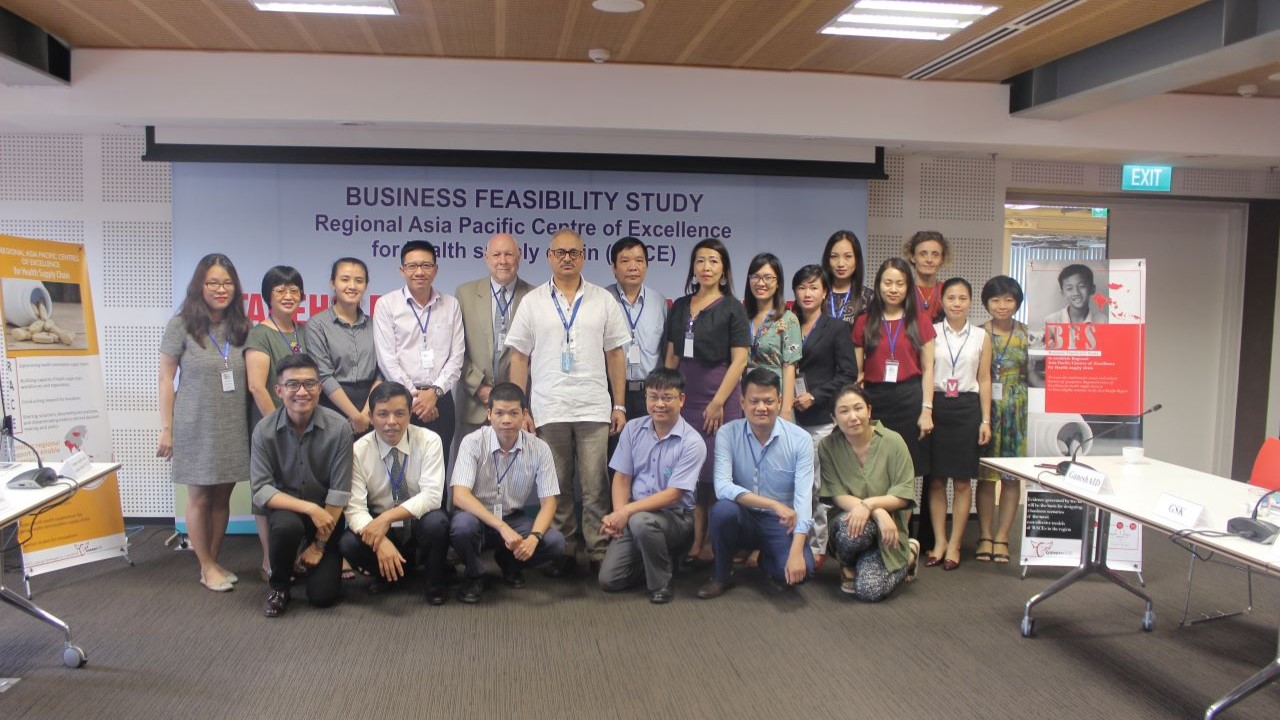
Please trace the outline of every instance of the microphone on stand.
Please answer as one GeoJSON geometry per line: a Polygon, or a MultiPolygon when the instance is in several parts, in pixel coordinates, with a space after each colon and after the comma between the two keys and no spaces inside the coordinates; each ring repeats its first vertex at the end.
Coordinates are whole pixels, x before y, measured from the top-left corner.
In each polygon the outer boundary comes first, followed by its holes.
{"type": "Polygon", "coordinates": [[[12,416],[5,416],[3,424],[3,435],[8,437],[28,447],[35,455],[38,467],[34,469],[23,471],[10,480],[6,485],[9,489],[37,489],[56,484],[58,475],[54,468],[44,467],[39,452],[33,445],[13,435],[12,416]]]}
{"type": "Polygon", "coordinates": [[[1133,422],[1119,423],[1101,433],[1095,435],[1091,433],[1090,437],[1081,441],[1073,451],[1070,459],[1059,462],[1056,467],[1056,475],[1065,476],[1072,465],[1079,465],[1087,469],[1095,469],[1083,463],[1077,463],[1076,459],[1080,450],[1086,443],[1106,436],[1125,426],[1134,424],[1143,417],[1162,409],[1162,404],[1157,404],[1142,412],[1133,422]]]}

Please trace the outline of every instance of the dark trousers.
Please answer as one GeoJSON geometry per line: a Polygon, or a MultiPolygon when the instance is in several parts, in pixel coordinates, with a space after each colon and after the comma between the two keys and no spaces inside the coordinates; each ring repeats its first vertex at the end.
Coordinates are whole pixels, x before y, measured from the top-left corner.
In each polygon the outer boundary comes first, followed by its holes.
{"type": "Polygon", "coordinates": [[[684,509],[665,508],[654,512],[639,512],[631,516],[622,536],[611,541],[600,569],[598,583],[604,591],[620,591],[644,582],[650,592],[655,591],[669,584],[673,574],[673,555],[687,552],[692,541],[693,521],[691,511],[684,509]]]}
{"type": "MultiPolygon", "coordinates": [[[[735,554],[740,550],[761,550],[759,565],[772,579],[785,584],[785,568],[792,542],[792,536],[780,522],[778,516],[772,513],[752,510],[733,501],[720,499],[713,506],[710,513],[710,536],[715,557],[715,578],[723,582],[729,579],[735,554]]],[[[806,577],[813,573],[813,557],[806,541],[803,552],[807,568],[806,577]]]]}
{"type": "MultiPolygon", "coordinates": [[[[392,542],[405,559],[406,570],[410,571],[419,563],[426,565],[427,579],[427,591],[443,585],[443,573],[448,546],[449,530],[449,517],[442,509],[428,512],[422,518],[408,520],[411,533],[406,541],[398,540],[399,528],[390,528],[385,540],[392,542]]],[[[345,530],[340,542],[341,554],[351,565],[375,577],[381,577],[376,552],[361,540],[360,536],[350,530],[345,530]]]]}
{"type": "Polygon", "coordinates": [[[411,415],[411,424],[430,429],[440,437],[442,443],[444,464],[448,465],[455,427],[455,405],[452,392],[449,392],[439,398],[437,403],[438,417],[430,423],[424,423],[415,415],[411,415]]]}
{"type": "MultiPolygon", "coordinates": [[[[268,509],[268,551],[271,568],[270,586],[272,590],[287,592],[290,588],[290,579],[300,547],[304,541],[310,543],[315,539],[316,529],[310,518],[303,514],[287,510],[268,509]]],[[[308,602],[314,607],[327,607],[336,603],[341,597],[341,554],[339,549],[340,539],[343,534],[343,523],[341,518],[326,543],[321,561],[307,573],[305,584],[308,602]]]]}
{"type": "MultiPolygon", "coordinates": [[[[523,562],[516,560],[512,552],[506,548],[499,532],[480,521],[478,517],[469,512],[459,511],[454,514],[450,523],[450,538],[452,546],[462,559],[465,565],[464,575],[468,578],[477,578],[483,575],[482,551],[487,548],[493,548],[495,561],[503,571],[520,568],[526,565],[539,565],[561,556],[565,549],[565,538],[558,530],[548,528],[529,561],[523,562]]],[[[505,516],[503,521],[522,536],[527,536],[532,530],[534,520],[518,510],[505,516]]]]}

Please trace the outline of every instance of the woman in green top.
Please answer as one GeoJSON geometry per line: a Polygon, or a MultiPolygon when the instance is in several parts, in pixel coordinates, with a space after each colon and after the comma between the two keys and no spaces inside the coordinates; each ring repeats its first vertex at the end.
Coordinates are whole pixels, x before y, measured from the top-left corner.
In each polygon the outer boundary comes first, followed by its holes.
{"type": "Polygon", "coordinates": [[[915,504],[914,469],[910,453],[901,436],[871,418],[871,407],[863,390],[850,384],[838,392],[835,400],[834,421],[839,432],[832,432],[819,443],[817,452],[821,481],[820,494],[823,502],[832,505],[834,514],[828,520],[834,554],[841,564],[841,591],[863,601],[874,602],[884,599],[903,582],[914,579],[919,550],[919,541],[907,539],[907,521],[915,504]]]}
{"type": "MultiPolygon", "coordinates": [[[[245,344],[244,357],[250,402],[248,410],[250,436],[260,420],[280,406],[281,401],[275,392],[275,364],[290,354],[305,352],[304,324],[293,319],[305,295],[302,277],[296,269],[288,266],[274,266],[265,273],[261,286],[262,297],[268,302],[268,314],[266,320],[251,329],[245,344]]],[[[269,577],[270,565],[267,553],[268,541],[268,528],[265,512],[254,505],[252,509],[263,551],[261,576],[269,577]]]]}
{"type": "Polygon", "coordinates": [[[779,259],[771,253],[760,253],[750,262],[743,303],[749,319],[752,340],[748,361],[748,370],[761,366],[779,376],[782,381],[782,405],[780,417],[793,422],[793,405],[796,394],[796,366],[802,355],[802,338],[799,320],[785,306],[781,285],[783,270],[779,259]]]}

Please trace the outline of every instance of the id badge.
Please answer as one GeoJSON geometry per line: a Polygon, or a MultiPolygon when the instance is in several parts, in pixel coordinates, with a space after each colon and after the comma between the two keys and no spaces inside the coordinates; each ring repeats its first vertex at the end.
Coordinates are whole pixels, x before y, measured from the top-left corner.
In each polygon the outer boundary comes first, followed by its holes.
{"type": "Polygon", "coordinates": [[[391,523],[390,528],[402,528],[406,527],[405,522],[406,521],[401,520],[395,521],[391,523]]]}
{"type": "Polygon", "coordinates": [[[495,344],[495,348],[501,349],[505,347],[506,333],[507,332],[503,331],[498,333],[495,344]]]}
{"type": "Polygon", "coordinates": [[[807,386],[803,376],[796,375],[794,392],[796,397],[799,397],[807,392],[807,386]]]}
{"type": "Polygon", "coordinates": [[[232,392],[236,390],[235,385],[234,374],[232,370],[226,369],[220,373],[222,388],[222,392],[232,392]]]}
{"type": "Polygon", "coordinates": [[[637,340],[633,339],[629,345],[626,354],[628,365],[641,365],[641,354],[639,344],[637,340]]]}
{"type": "Polygon", "coordinates": [[[945,397],[950,398],[956,398],[959,396],[958,379],[954,378],[947,378],[945,381],[945,397]]]}
{"type": "Polygon", "coordinates": [[[493,515],[500,519],[504,517],[503,512],[503,506],[500,502],[493,505],[493,515]]]}
{"type": "Polygon", "coordinates": [[[1003,383],[999,382],[993,382],[991,386],[992,400],[1002,400],[1003,396],[1003,383]]]}
{"type": "Polygon", "coordinates": [[[895,360],[890,360],[885,362],[884,378],[884,382],[890,383],[894,383],[898,382],[898,378],[899,362],[895,360]]]}
{"type": "Polygon", "coordinates": [[[687,332],[685,337],[683,357],[688,358],[694,358],[694,334],[691,332],[687,332]]]}
{"type": "Polygon", "coordinates": [[[572,373],[574,370],[574,357],[572,349],[568,347],[562,348],[561,361],[561,371],[565,373],[572,373]]]}
{"type": "Polygon", "coordinates": [[[424,344],[420,348],[419,357],[421,369],[428,372],[434,368],[434,349],[424,344]]]}

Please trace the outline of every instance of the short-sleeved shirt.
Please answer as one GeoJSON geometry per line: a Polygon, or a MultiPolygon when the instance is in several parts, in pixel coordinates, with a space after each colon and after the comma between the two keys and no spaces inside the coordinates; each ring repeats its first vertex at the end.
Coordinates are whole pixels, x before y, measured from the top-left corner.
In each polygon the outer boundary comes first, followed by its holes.
{"type": "MultiPolygon", "coordinates": [[[[902,382],[922,375],[920,352],[912,343],[907,334],[904,319],[881,322],[880,339],[873,352],[864,355],[862,368],[864,382],[885,382],[885,363],[891,359],[897,360],[899,364],[897,380],[902,382]],[[896,333],[896,343],[890,343],[890,337],[896,333]]],[[[866,349],[865,328],[868,316],[864,313],[855,320],[853,331],[854,346],[866,349]]],[[[922,346],[935,338],[932,324],[917,324],[917,329],[922,346]]]]}
{"type": "Polygon", "coordinates": [[[716,432],[714,471],[714,485],[717,498],[734,501],[744,493],[750,492],[792,507],[797,516],[794,534],[807,534],[812,526],[812,499],[814,472],[814,451],[812,438],[807,431],[781,418],[777,418],[767,443],[762,447],[751,430],[747,419],[740,419],[726,423],[716,432]]]}
{"type": "Polygon", "coordinates": [[[797,365],[802,355],[802,335],[799,321],[791,311],[785,309],[779,318],[769,318],[760,327],[752,329],[752,342],[748,363],[750,368],[762,367],[781,377],[783,365],[797,365]]]}
{"type": "Polygon", "coordinates": [[[316,360],[320,380],[327,395],[340,390],[343,383],[369,385],[375,381],[379,375],[371,318],[357,307],[357,320],[349,325],[339,317],[331,307],[311,317],[305,330],[307,351],[316,360]]]}
{"type": "Polygon", "coordinates": [[[519,306],[506,341],[506,345],[530,357],[530,409],[538,425],[561,422],[609,422],[613,405],[607,383],[605,352],[623,348],[630,338],[630,332],[617,300],[602,287],[582,279],[573,298],[565,297],[551,281],[530,291],[519,306]],[[572,352],[572,370],[565,371],[565,351],[572,352]],[[581,304],[574,318],[574,307],[580,298],[581,304]],[[570,324],[567,344],[565,324],[570,324]]]}
{"type": "MultiPolygon", "coordinates": [[[[276,408],[281,407],[281,399],[275,394],[276,374],[276,363],[294,353],[290,344],[295,340],[295,333],[284,333],[268,321],[256,325],[250,330],[244,347],[246,351],[251,349],[260,351],[267,355],[269,362],[266,386],[276,408]]],[[[298,352],[310,352],[306,339],[306,322],[296,322],[295,327],[298,352]]]]}
{"type": "Polygon", "coordinates": [[[936,335],[934,353],[934,386],[936,391],[945,391],[947,380],[953,378],[958,380],[958,391],[964,393],[979,393],[978,372],[982,351],[986,341],[986,333],[980,328],[976,328],[967,322],[962,330],[958,333],[952,330],[947,320],[935,324],[934,329],[936,335]]]}
{"type": "Polygon", "coordinates": [[[667,319],[665,339],[674,345],[676,357],[684,357],[686,335],[691,326],[694,336],[694,360],[707,365],[727,364],[731,357],[731,350],[738,347],[749,348],[751,344],[749,320],[741,303],[731,296],[725,295],[704,308],[690,324],[692,295],[686,295],[674,301],[667,319]]]}
{"type": "Polygon", "coordinates": [[[462,438],[452,475],[451,486],[469,488],[479,501],[491,509],[501,503],[504,515],[522,508],[532,489],[536,488],[538,499],[559,495],[560,490],[552,454],[548,444],[536,436],[521,430],[510,452],[503,452],[496,431],[490,426],[484,426],[462,438]]]}
{"type": "MultiPolygon", "coordinates": [[[[894,571],[906,565],[910,556],[907,547],[908,523],[915,501],[914,468],[909,450],[899,434],[886,428],[878,421],[873,421],[873,436],[868,449],[866,465],[861,463],[843,433],[837,429],[818,443],[817,453],[820,476],[820,497],[828,500],[840,495],[848,495],[861,499],[888,495],[906,500],[907,506],[891,513],[899,534],[900,544],[893,547],[881,546],[881,555],[887,570],[894,571]]],[[[833,527],[841,511],[832,509],[828,525],[833,527]]]]}
{"type": "Polygon", "coordinates": [[[630,420],[622,431],[610,463],[612,470],[632,477],[631,500],[636,501],[670,488],[677,488],[683,491],[680,499],[673,507],[688,510],[694,508],[694,493],[707,452],[706,444],[701,435],[681,417],[665,437],[659,439],[654,428],[653,418],[647,416],[630,420]]]}
{"type": "Polygon", "coordinates": [[[667,297],[643,285],[634,305],[629,301],[616,283],[607,286],[606,290],[616,298],[627,322],[630,333],[628,348],[627,381],[643,381],[652,370],[661,364],[665,355],[665,342],[664,333],[667,311],[667,297]],[[639,363],[631,362],[634,352],[638,352],[639,363]],[[638,350],[630,348],[634,343],[638,350]]]}
{"type": "Polygon", "coordinates": [[[291,427],[286,408],[279,408],[264,418],[254,429],[251,442],[250,481],[255,505],[264,509],[271,497],[281,492],[319,505],[345,507],[349,502],[352,476],[353,436],[347,420],[341,414],[318,405],[300,437],[291,427]]]}
{"type": "Polygon", "coordinates": [[[829,292],[827,302],[823,309],[823,313],[852,325],[858,315],[862,313],[872,302],[874,295],[872,289],[864,286],[856,290],[851,287],[849,291],[843,293],[829,292]]]}

